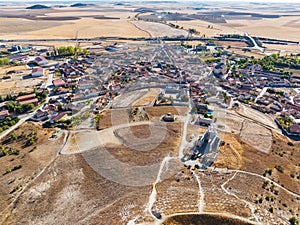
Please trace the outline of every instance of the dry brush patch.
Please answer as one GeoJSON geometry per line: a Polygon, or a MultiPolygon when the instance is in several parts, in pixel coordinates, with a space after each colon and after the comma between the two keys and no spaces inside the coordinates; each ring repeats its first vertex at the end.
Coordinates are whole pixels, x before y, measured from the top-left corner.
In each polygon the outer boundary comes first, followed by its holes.
{"type": "Polygon", "coordinates": [[[194,136],[195,138],[199,138],[198,137],[203,135],[206,132],[207,128],[207,127],[197,125],[189,124],[188,123],[187,131],[187,135],[186,137],[187,141],[189,140],[191,136],[194,136]]]}
{"type": "Polygon", "coordinates": [[[127,109],[117,109],[113,110],[106,110],[102,111],[98,116],[97,114],[98,119],[97,128],[99,130],[101,130],[112,127],[114,125],[119,125],[130,122],[129,121],[129,110],[127,109]]]}
{"type": "Polygon", "coordinates": [[[213,212],[228,213],[242,217],[247,218],[251,217],[250,209],[246,207],[245,203],[238,200],[234,197],[225,193],[220,186],[233,176],[230,174],[217,174],[209,172],[205,173],[199,173],[199,175],[204,193],[204,197],[205,203],[204,212],[213,212]]]}
{"type": "Polygon", "coordinates": [[[71,224],[122,224],[139,215],[142,214],[142,207],[150,192],[150,186],[140,187],[134,187],[124,186],[110,181],[102,177],[93,170],[80,155],[71,155],[67,156],[61,156],[55,160],[38,179],[31,184],[29,190],[23,193],[15,207],[15,209],[11,215],[5,222],[7,224],[18,224],[22,223],[31,224],[58,224],[63,221],[67,221],[71,224]]]}
{"type": "Polygon", "coordinates": [[[133,106],[145,106],[149,105],[155,100],[157,96],[160,92],[160,89],[156,88],[153,88],[149,89],[147,93],[139,99],[135,101],[132,105],[133,106]]]}
{"type": "Polygon", "coordinates": [[[224,135],[223,140],[225,142],[224,146],[220,146],[220,154],[214,164],[217,167],[235,169],[239,169],[241,166],[242,160],[241,155],[243,151],[243,147],[235,137],[235,135],[229,134],[229,133],[224,135]]]}
{"type": "Polygon", "coordinates": [[[145,107],[145,109],[150,118],[152,118],[159,117],[159,118],[168,113],[175,115],[185,116],[186,115],[188,111],[188,107],[180,106],[156,106],[152,107],[145,107]]]}
{"type": "Polygon", "coordinates": [[[290,190],[299,193],[299,180],[298,176],[300,172],[299,164],[300,160],[300,142],[292,142],[285,137],[276,133],[272,133],[272,140],[271,149],[269,155],[258,150],[242,141],[240,136],[227,133],[224,138],[225,145],[220,148],[220,155],[214,165],[218,167],[227,167],[233,169],[239,169],[263,175],[267,169],[272,169],[272,175],[264,174],[290,190]]]}
{"type": "Polygon", "coordinates": [[[151,165],[162,161],[163,158],[169,155],[172,156],[176,156],[178,153],[178,147],[180,143],[180,139],[182,130],[182,123],[177,123],[167,124],[166,127],[167,131],[166,135],[162,141],[158,139],[159,143],[153,143],[155,147],[154,149],[148,149],[145,151],[140,151],[135,149],[139,148],[143,149],[145,144],[142,140],[144,140],[140,137],[145,137],[144,131],[146,130],[144,126],[140,127],[138,126],[134,126],[130,128],[133,132],[137,138],[141,138],[141,143],[130,143],[130,139],[131,135],[128,137],[124,136],[129,132],[119,133],[119,138],[124,138],[129,146],[134,144],[136,145],[134,149],[127,147],[123,145],[113,146],[106,146],[107,151],[116,158],[122,162],[127,163],[131,165],[151,165]]]}
{"type": "Polygon", "coordinates": [[[171,169],[177,171],[176,174],[169,178],[156,185],[157,194],[157,198],[152,210],[161,214],[166,215],[183,212],[199,212],[198,202],[199,198],[198,191],[198,184],[193,175],[193,172],[185,168],[179,166],[171,169]]]}
{"type": "Polygon", "coordinates": [[[23,189],[36,177],[38,173],[54,159],[63,141],[63,135],[55,140],[48,139],[54,131],[52,129],[44,130],[38,125],[31,123],[25,123],[7,136],[8,137],[1,142],[3,148],[13,153],[0,157],[0,163],[2,167],[0,182],[0,201],[1,205],[0,207],[3,214],[0,214],[2,218],[9,211],[4,210],[9,204],[13,202],[23,189]]]}
{"type": "Polygon", "coordinates": [[[215,215],[211,215],[204,214],[200,215],[179,215],[169,218],[161,224],[166,225],[182,225],[186,224],[201,225],[211,224],[226,225],[248,225],[253,224],[247,222],[241,221],[237,219],[225,217],[226,216],[215,215]]]}
{"type": "Polygon", "coordinates": [[[276,186],[273,182],[267,181],[260,177],[253,175],[242,173],[237,173],[233,179],[227,183],[225,187],[226,189],[240,198],[250,203],[255,209],[255,213],[264,224],[270,223],[273,224],[282,224],[286,222],[291,216],[299,214],[299,205],[300,201],[294,196],[290,194],[280,187],[276,186]]]}

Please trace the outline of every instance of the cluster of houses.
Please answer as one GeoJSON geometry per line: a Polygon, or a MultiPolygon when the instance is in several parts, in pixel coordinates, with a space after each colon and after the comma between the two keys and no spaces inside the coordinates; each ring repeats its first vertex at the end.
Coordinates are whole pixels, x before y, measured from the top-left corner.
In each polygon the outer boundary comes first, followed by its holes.
{"type": "MultiPolygon", "coordinates": [[[[42,121],[49,119],[53,122],[58,121],[69,113],[81,110],[78,102],[92,98],[97,99],[91,108],[97,112],[107,107],[114,98],[134,84],[135,88],[139,84],[171,84],[163,87],[162,92],[156,97],[155,105],[170,105],[187,106],[190,100],[193,104],[194,110],[199,116],[197,122],[201,125],[210,125],[213,120],[213,109],[208,103],[217,104],[225,108],[229,105],[230,99],[235,99],[249,105],[253,108],[262,112],[275,114],[281,118],[289,117],[294,121],[291,133],[298,133],[297,129],[300,109],[300,96],[290,97],[286,92],[278,92],[278,88],[295,88],[300,87],[300,79],[296,76],[266,71],[259,65],[249,64],[242,68],[233,66],[236,61],[228,60],[226,54],[221,54],[219,63],[211,63],[212,72],[218,78],[220,86],[226,91],[226,97],[215,97],[219,92],[211,81],[205,79],[199,82],[200,78],[210,73],[210,69],[195,54],[186,54],[185,49],[174,45],[157,45],[157,49],[145,48],[130,52],[120,51],[103,55],[97,58],[97,64],[94,64],[95,59],[88,56],[74,59],[66,59],[62,62],[50,63],[41,53],[34,57],[27,55],[27,49],[23,49],[19,46],[14,46],[14,50],[23,54],[13,54],[10,58],[11,62],[26,63],[32,67],[31,77],[40,77],[46,75],[45,71],[49,71],[48,76],[54,77],[50,84],[40,87],[50,90],[50,101],[31,118],[36,121],[42,121]],[[96,70],[95,74],[88,73],[87,69],[92,66],[96,70]],[[261,92],[267,87],[267,91],[261,92]]],[[[36,96],[22,96],[15,100],[20,104],[38,104],[36,96]]]]}
{"type": "MultiPolygon", "coordinates": [[[[46,51],[53,48],[48,46],[43,48],[38,48],[38,49],[34,46],[28,45],[28,47],[24,47],[18,44],[9,46],[5,44],[0,46],[3,49],[1,57],[7,57],[10,63],[16,65],[21,65],[19,64],[25,65],[25,63],[28,67],[28,69],[32,69],[31,73],[32,77],[40,77],[45,75],[45,68],[47,67],[48,61],[43,55],[46,51]]],[[[3,76],[4,79],[8,79],[13,74],[17,72],[13,70],[9,71],[7,71],[5,76],[3,76]]]]}
{"type": "MultiPolygon", "coordinates": [[[[220,79],[221,87],[227,91],[229,97],[236,99],[241,102],[250,106],[255,109],[264,113],[268,113],[272,114],[277,118],[286,118],[286,116],[290,118],[294,121],[292,127],[293,131],[293,135],[300,135],[300,122],[297,118],[300,113],[300,106],[298,96],[290,96],[286,90],[297,90],[300,86],[300,77],[289,74],[285,74],[278,72],[272,72],[264,70],[261,65],[255,64],[249,64],[244,68],[227,69],[226,62],[220,62],[218,65],[214,65],[213,74],[220,79]]],[[[232,62],[227,62],[227,64],[232,62]]]]}
{"type": "Polygon", "coordinates": [[[85,106],[79,102],[92,98],[99,96],[100,90],[99,86],[97,86],[97,82],[85,71],[90,67],[92,59],[90,58],[80,58],[76,59],[66,59],[63,63],[52,66],[50,72],[60,77],[53,79],[52,84],[48,87],[47,87],[50,91],[49,101],[45,104],[43,108],[38,110],[35,114],[31,119],[36,122],[47,121],[49,120],[52,123],[56,123],[61,120],[69,117],[67,116],[78,112],[85,106]]]}

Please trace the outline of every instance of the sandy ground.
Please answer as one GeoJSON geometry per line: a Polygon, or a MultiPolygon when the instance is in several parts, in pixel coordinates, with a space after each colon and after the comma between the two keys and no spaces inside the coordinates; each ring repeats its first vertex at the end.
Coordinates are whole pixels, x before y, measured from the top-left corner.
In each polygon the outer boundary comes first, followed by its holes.
{"type": "Polygon", "coordinates": [[[276,123],[275,123],[273,118],[267,114],[262,113],[256,110],[244,105],[241,105],[240,109],[237,111],[241,114],[255,121],[257,121],[263,124],[265,124],[275,129],[278,129],[276,123]]]}
{"type": "Polygon", "coordinates": [[[172,28],[170,26],[163,24],[151,22],[137,21],[132,21],[131,23],[135,25],[142,30],[143,30],[147,32],[153,37],[173,36],[178,36],[182,35],[186,36],[187,34],[188,33],[184,30],[172,28]]]}
{"type": "Polygon", "coordinates": [[[131,126],[140,125],[147,125],[150,123],[148,121],[144,122],[139,122],[127,124],[123,124],[105,129],[100,131],[91,130],[83,131],[77,131],[71,132],[66,144],[60,153],[64,154],[68,154],[79,153],[83,152],[99,147],[103,147],[109,144],[115,144],[120,145],[121,143],[119,139],[115,136],[114,131],[118,129],[125,128],[127,128],[131,126]],[[93,140],[92,142],[90,141],[93,140]]]}
{"type": "Polygon", "coordinates": [[[269,153],[271,148],[272,142],[272,134],[270,130],[263,127],[254,123],[251,123],[247,122],[249,123],[244,123],[243,127],[241,131],[241,140],[247,144],[260,151],[267,154],[269,153]]]}
{"type": "Polygon", "coordinates": [[[190,21],[171,21],[171,23],[178,25],[181,27],[183,27],[185,29],[196,29],[196,31],[200,32],[200,36],[206,35],[204,36],[208,37],[215,36],[221,34],[228,34],[228,33],[232,34],[233,33],[235,34],[242,33],[237,30],[237,29],[226,26],[226,24],[216,24],[200,20],[194,20],[190,21]],[[207,27],[209,26],[213,26],[213,29],[207,27]]]}
{"type": "Polygon", "coordinates": [[[137,100],[131,105],[136,106],[145,106],[149,105],[155,100],[157,96],[160,92],[160,89],[156,88],[151,88],[144,96],[137,100]]]}
{"type": "Polygon", "coordinates": [[[5,96],[3,95],[12,94],[17,94],[21,91],[28,91],[33,89],[33,87],[34,87],[41,84],[42,80],[43,79],[25,79],[27,80],[16,81],[12,81],[10,80],[6,81],[2,81],[0,84],[0,95],[5,96]]]}
{"type": "Polygon", "coordinates": [[[273,19],[251,20],[227,20],[228,25],[241,31],[249,33],[251,35],[271,38],[287,40],[299,41],[300,33],[299,24],[300,16],[284,17],[273,19]]]}
{"type": "MultiPolygon", "coordinates": [[[[78,30],[78,36],[83,38],[103,36],[115,36],[130,37],[167,36],[187,35],[186,30],[175,29],[163,24],[140,21],[131,21],[137,13],[133,11],[135,7],[115,6],[107,5],[84,8],[73,8],[69,7],[63,8],[56,8],[52,10],[44,10],[24,11],[24,7],[2,7],[0,13],[4,13],[13,14],[17,16],[23,16],[28,14],[43,17],[79,17],[79,20],[54,21],[36,20],[31,20],[19,18],[0,18],[0,23],[1,31],[0,38],[5,39],[23,39],[52,38],[74,38],[78,30]],[[93,16],[115,17],[120,19],[115,20],[111,19],[94,19],[93,16]]],[[[227,19],[225,24],[216,24],[200,20],[184,21],[167,21],[182,27],[187,30],[193,28],[200,32],[200,36],[213,36],[221,34],[242,34],[246,32],[252,35],[281,39],[299,41],[300,16],[290,16],[288,17],[275,18],[256,20],[238,19],[227,19]],[[209,25],[214,28],[208,28],[209,25]]],[[[171,12],[188,13],[199,13],[199,11],[186,8],[172,8],[166,5],[161,5],[161,11],[167,10],[171,12]]],[[[243,9],[234,11],[244,11],[248,9],[246,5],[243,9]]],[[[266,9],[261,9],[257,11],[258,14],[261,10],[266,13],[266,9]]],[[[269,10],[269,13],[276,13],[276,11],[269,10]]],[[[233,10],[227,6],[223,9],[233,10]]],[[[220,6],[214,10],[221,10],[220,6]]]]}
{"type": "Polygon", "coordinates": [[[60,16],[67,16],[84,17],[103,16],[113,18],[127,19],[129,17],[131,18],[135,16],[136,14],[136,12],[127,11],[123,12],[124,9],[105,9],[101,10],[101,9],[88,8],[78,9],[74,10],[74,8],[65,8],[63,9],[58,9],[56,12],[52,13],[46,13],[45,16],[51,16],[55,17],[60,16]]]}
{"type": "Polygon", "coordinates": [[[148,33],[141,30],[128,21],[137,14],[131,8],[121,7],[117,7],[110,5],[103,5],[87,8],[73,8],[69,7],[63,8],[58,8],[51,10],[44,10],[24,11],[19,7],[15,8],[5,7],[0,11],[3,13],[16,16],[16,18],[0,18],[0,23],[1,31],[0,38],[5,39],[30,39],[53,38],[74,38],[78,32],[78,38],[84,38],[105,36],[138,37],[149,37],[148,33]],[[58,17],[77,17],[81,19],[69,20],[32,20],[19,18],[25,15],[29,15],[42,18],[45,17],[49,17],[54,19],[58,17]],[[101,17],[109,17],[106,19],[95,19],[94,16],[101,17]],[[110,18],[117,18],[115,19],[108,19],[110,18]]]}
{"type": "MultiPolygon", "coordinates": [[[[124,37],[148,37],[149,35],[145,32],[137,28],[132,24],[127,21],[123,20],[101,20],[90,18],[85,18],[78,20],[73,20],[58,26],[54,26],[46,28],[38,29],[34,31],[26,31],[17,33],[13,32],[0,35],[0,38],[7,39],[24,39],[61,38],[74,38],[78,31],[78,38],[103,37],[107,36],[124,37]]],[[[35,21],[29,21],[33,23],[29,26],[34,26],[35,21]]],[[[2,23],[2,26],[6,26],[6,23],[2,23]]]]}
{"type": "Polygon", "coordinates": [[[0,95],[3,95],[1,96],[9,94],[13,92],[13,90],[15,90],[16,81],[2,81],[0,87],[0,95]]]}
{"type": "Polygon", "coordinates": [[[29,73],[32,71],[29,69],[24,65],[13,66],[9,65],[10,66],[4,66],[0,67],[0,76],[2,76],[6,74],[6,72],[10,71],[21,72],[27,71],[27,73],[29,73]]]}
{"type": "Polygon", "coordinates": [[[121,95],[114,99],[112,106],[112,108],[123,108],[131,106],[133,104],[141,98],[146,94],[147,94],[147,90],[143,89],[141,90],[135,91],[126,93],[121,95]]]}
{"type": "Polygon", "coordinates": [[[66,21],[62,22],[58,21],[52,21],[32,20],[16,18],[0,18],[1,36],[14,34],[15,35],[20,35],[24,33],[25,32],[30,32],[38,30],[38,29],[41,30],[58,26],[63,25],[68,25],[72,23],[66,21]]]}
{"type": "Polygon", "coordinates": [[[283,45],[267,44],[262,44],[267,48],[267,52],[272,50],[274,50],[278,52],[279,50],[281,54],[285,55],[287,53],[292,52],[296,53],[298,52],[299,54],[300,50],[300,45],[283,45]]]}

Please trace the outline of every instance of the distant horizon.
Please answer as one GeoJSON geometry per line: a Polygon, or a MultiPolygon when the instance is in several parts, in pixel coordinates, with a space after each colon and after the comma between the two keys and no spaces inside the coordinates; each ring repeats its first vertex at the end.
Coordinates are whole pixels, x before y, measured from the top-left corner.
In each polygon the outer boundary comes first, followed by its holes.
{"type": "MultiPolygon", "coordinates": [[[[91,2],[89,3],[96,2],[104,2],[108,3],[108,2],[112,3],[119,2],[145,2],[150,1],[148,2],[154,1],[159,2],[159,0],[140,0],[142,1],[134,0],[63,0],[65,1],[59,0],[15,0],[7,2],[7,0],[0,0],[1,3],[11,4],[14,3],[37,3],[41,2],[45,3],[68,2],[76,3],[85,2],[91,2]]],[[[174,1],[182,3],[187,2],[197,2],[201,3],[218,2],[225,2],[246,3],[280,3],[284,4],[291,3],[298,3],[300,4],[299,0],[289,0],[285,1],[281,0],[204,0],[183,0],[185,1],[179,0],[162,0],[162,2],[166,2],[168,1],[172,2],[174,1]]]]}

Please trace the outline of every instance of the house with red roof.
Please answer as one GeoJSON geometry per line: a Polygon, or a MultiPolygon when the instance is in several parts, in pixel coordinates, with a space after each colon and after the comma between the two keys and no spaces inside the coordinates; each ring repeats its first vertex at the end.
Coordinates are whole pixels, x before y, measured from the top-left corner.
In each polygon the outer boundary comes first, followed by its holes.
{"type": "Polygon", "coordinates": [[[66,82],[65,81],[61,79],[56,79],[58,80],[53,80],[53,85],[56,87],[62,87],[66,85],[66,82]]]}
{"type": "Polygon", "coordinates": [[[17,103],[21,105],[28,104],[32,104],[37,105],[38,101],[37,97],[36,99],[36,94],[27,94],[29,95],[20,96],[16,98],[16,101],[19,102],[17,103]]]}
{"type": "Polygon", "coordinates": [[[39,77],[44,76],[45,72],[46,71],[42,68],[40,67],[36,67],[32,69],[32,71],[31,76],[34,77],[39,77]]]}
{"type": "Polygon", "coordinates": [[[47,59],[41,56],[39,56],[35,58],[35,62],[39,65],[46,65],[48,61],[47,59]]]}
{"type": "Polygon", "coordinates": [[[8,110],[2,110],[4,111],[0,111],[0,118],[1,120],[6,118],[6,117],[10,115],[8,110]]]}

